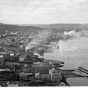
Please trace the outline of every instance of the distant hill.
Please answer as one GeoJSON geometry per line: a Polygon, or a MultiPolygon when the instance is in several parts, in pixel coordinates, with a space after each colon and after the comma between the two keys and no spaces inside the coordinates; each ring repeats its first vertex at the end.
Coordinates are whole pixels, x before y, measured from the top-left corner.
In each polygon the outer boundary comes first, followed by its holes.
{"type": "Polygon", "coordinates": [[[88,29],[88,24],[47,24],[43,25],[35,25],[36,27],[47,28],[52,28],[64,31],[68,30],[67,31],[71,30],[75,29],[73,30],[79,30],[77,31],[84,29],[88,29]]]}
{"type": "Polygon", "coordinates": [[[56,32],[60,32],[69,31],[73,30],[80,31],[83,29],[88,29],[88,24],[51,24],[37,25],[18,25],[20,26],[16,25],[14,25],[2,24],[1,22],[0,27],[0,33],[6,31],[20,32],[31,32],[29,33],[33,32],[37,33],[37,32],[45,29],[46,28],[51,28],[56,32]]]}
{"type": "Polygon", "coordinates": [[[13,25],[1,24],[0,25],[0,32],[8,31],[17,32],[24,32],[31,31],[29,32],[34,31],[34,32],[44,30],[44,28],[37,27],[33,26],[23,26],[13,25]]]}

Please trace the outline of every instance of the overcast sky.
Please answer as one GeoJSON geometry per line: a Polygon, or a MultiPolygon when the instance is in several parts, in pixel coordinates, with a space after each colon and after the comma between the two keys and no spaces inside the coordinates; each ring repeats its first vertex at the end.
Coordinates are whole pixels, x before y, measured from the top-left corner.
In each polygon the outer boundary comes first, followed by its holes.
{"type": "Polygon", "coordinates": [[[88,0],[0,0],[0,23],[13,24],[42,24],[59,23],[88,23],[88,0]]]}

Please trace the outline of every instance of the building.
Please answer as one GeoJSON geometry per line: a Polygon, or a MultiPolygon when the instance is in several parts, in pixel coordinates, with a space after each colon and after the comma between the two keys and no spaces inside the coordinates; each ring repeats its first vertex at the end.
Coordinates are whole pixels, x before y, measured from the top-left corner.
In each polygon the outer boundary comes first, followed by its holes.
{"type": "Polygon", "coordinates": [[[35,79],[39,80],[40,79],[40,75],[39,72],[37,73],[35,73],[35,79]]]}
{"type": "Polygon", "coordinates": [[[51,81],[51,75],[50,75],[48,70],[36,70],[35,77],[35,79],[40,80],[47,81],[51,81]]]}
{"type": "Polygon", "coordinates": [[[4,60],[4,62],[9,62],[10,60],[10,54],[3,54],[4,60]]]}
{"type": "Polygon", "coordinates": [[[25,57],[19,57],[19,61],[24,61],[25,57]]]}
{"type": "Polygon", "coordinates": [[[35,76],[31,73],[27,73],[21,72],[23,73],[19,73],[21,81],[22,80],[34,80],[35,78],[35,76]]]}
{"type": "Polygon", "coordinates": [[[53,82],[57,82],[61,80],[62,78],[61,72],[60,71],[55,69],[56,68],[53,68],[49,70],[49,74],[51,75],[51,79],[53,82]]]}
{"type": "Polygon", "coordinates": [[[42,68],[38,69],[35,69],[35,72],[39,73],[38,72],[41,74],[49,74],[49,70],[45,69],[40,69],[42,68]]]}
{"type": "Polygon", "coordinates": [[[40,79],[44,81],[51,81],[51,75],[49,74],[40,74],[40,79]]]}
{"type": "Polygon", "coordinates": [[[0,50],[0,54],[6,54],[6,50],[5,49],[1,47],[0,50]]]}
{"type": "Polygon", "coordinates": [[[23,67],[22,70],[24,73],[34,73],[34,70],[29,67],[30,68],[27,68],[23,67]]]}
{"type": "Polygon", "coordinates": [[[0,55],[0,65],[4,65],[4,59],[3,55],[0,55]]]}
{"type": "Polygon", "coordinates": [[[14,56],[14,53],[10,53],[10,56],[14,56]]]}
{"type": "Polygon", "coordinates": [[[62,77],[63,76],[59,73],[53,73],[52,76],[52,81],[56,82],[61,81],[62,77]]]}

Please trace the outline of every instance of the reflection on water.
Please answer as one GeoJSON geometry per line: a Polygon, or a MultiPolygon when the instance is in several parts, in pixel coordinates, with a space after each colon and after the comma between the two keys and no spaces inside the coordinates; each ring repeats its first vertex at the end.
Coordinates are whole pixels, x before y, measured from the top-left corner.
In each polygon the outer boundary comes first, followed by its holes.
{"type": "Polygon", "coordinates": [[[74,86],[88,86],[88,79],[86,78],[68,78],[67,81],[69,84],[69,85],[74,86]]]}

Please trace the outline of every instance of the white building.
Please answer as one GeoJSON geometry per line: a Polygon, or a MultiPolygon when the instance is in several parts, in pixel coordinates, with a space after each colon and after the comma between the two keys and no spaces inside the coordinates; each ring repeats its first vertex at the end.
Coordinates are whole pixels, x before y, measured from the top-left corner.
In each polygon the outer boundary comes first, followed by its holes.
{"type": "Polygon", "coordinates": [[[49,74],[51,75],[51,80],[55,82],[60,81],[62,78],[61,72],[60,71],[55,69],[56,68],[53,68],[49,70],[49,74]]]}
{"type": "Polygon", "coordinates": [[[35,73],[35,79],[39,80],[40,78],[40,74],[39,73],[35,73]]]}

